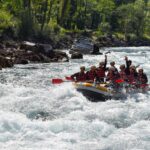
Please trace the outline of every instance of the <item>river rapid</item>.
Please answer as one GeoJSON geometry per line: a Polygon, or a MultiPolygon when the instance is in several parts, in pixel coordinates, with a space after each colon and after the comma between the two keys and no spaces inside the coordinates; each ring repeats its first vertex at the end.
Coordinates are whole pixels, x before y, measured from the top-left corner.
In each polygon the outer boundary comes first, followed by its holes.
{"type": "MultiPolygon", "coordinates": [[[[93,55],[85,55],[83,60],[69,60],[71,62],[63,63],[16,65],[12,68],[0,70],[0,146],[0,150],[6,149],[7,150],[66,150],[150,150],[150,92],[145,94],[139,93],[134,95],[130,95],[124,100],[110,100],[103,102],[94,103],[89,101],[80,93],[75,90],[71,83],[67,82],[58,85],[54,85],[50,82],[52,78],[62,78],[78,71],[80,66],[84,65],[88,68],[92,65],[98,66],[99,61],[104,60],[104,55],[95,56],[93,55]]],[[[110,51],[112,52],[108,54],[108,63],[113,60],[115,61],[118,68],[120,64],[125,64],[124,56],[128,56],[133,62],[133,64],[142,66],[150,79],[150,47],[139,47],[125,48],[113,48],[105,49],[105,52],[110,51]]]]}

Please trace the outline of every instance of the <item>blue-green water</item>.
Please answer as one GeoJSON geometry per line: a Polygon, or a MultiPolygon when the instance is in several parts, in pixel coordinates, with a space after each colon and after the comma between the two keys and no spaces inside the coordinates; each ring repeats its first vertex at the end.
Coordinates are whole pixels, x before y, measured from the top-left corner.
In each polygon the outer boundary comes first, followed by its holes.
{"type": "MultiPolygon", "coordinates": [[[[14,66],[14,68],[4,69],[0,72],[0,145],[0,149],[13,150],[26,150],[30,149],[37,150],[111,150],[149,150],[150,146],[150,93],[144,94],[139,93],[129,97],[125,100],[111,100],[104,102],[93,103],[89,101],[81,94],[77,92],[71,83],[67,83],[56,85],[51,84],[51,78],[62,78],[78,71],[80,66],[84,65],[88,68],[92,65],[98,66],[99,62],[104,59],[103,55],[96,56],[86,55],[83,60],[72,60],[66,63],[37,64],[19,65],[14,66]]],[[[115,60],[117,67],[121,64],[124,64],[124,56],[128,56],[133,62],[133,64],[143,67],[149,78],[150,76],[150,47],[142,47],[138,48],[115,48],[105,49],[106,53],[109,49],[111,52],[108,56],[108,62],[115,60]]]]}

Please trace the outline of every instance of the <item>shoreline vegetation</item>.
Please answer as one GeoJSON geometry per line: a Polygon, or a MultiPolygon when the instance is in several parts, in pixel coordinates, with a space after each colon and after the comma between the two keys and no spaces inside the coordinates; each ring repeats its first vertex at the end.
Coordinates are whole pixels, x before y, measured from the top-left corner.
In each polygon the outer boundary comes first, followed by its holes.
{"type": "Polygon", "coordinates": [[[77,39],[81,37],[90,38],[96,47],[102,49],[105,47],[116,47],[139,46],[150,46],[150,0],[96,0],[98,1],[88,0],[83,1],[77,0],[45,0],[41,1],[25,0],[17,0],[13,1],[5,0],[0,0],[0,69],[7,67],[11,67],[15,64],[27,64],[31,62],[39,63],[60,62],[66,62],[70,60],[66,53],[62,52],[61,49],[70,49],[75,39],[77,39]],[[23,42],[28,41],[30,42],[23,42]]]}

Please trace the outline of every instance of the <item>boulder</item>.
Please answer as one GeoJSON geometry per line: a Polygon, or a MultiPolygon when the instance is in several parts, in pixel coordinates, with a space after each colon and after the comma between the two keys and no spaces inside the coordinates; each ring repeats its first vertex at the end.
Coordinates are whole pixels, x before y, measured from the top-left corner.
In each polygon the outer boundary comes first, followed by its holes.
{"type": "Polygon", "coordinates": [[[99,48],[98,44],[94,44],[93,48],[93,52],[92,50],[91,54],[98,55],[102,55],[104,53],[99,52],[99,48]]]}
{"type": "Polygon", "coordinates": [[[13,65],[13,63],[11,59],[5,58],[5,57],[0,55],[0,67],[4,68],[8,67],[12,67],[13,65]]]}
{"type": "Polygon", "coordinates": [[[69,57],[68,56],[65,52],[59,51],[54,51],[53,59],[54,58],[55,58],[60,62],[68,62],[69,61],[69,57]]]}
{"type": "Polygon", "coordinates": [[[74,52],[71,56],[71,59],[83,59],[83,55],[82,54],[78,52],[74,52]]]}
{"type": "Polygon", "coordinates": [[[23,59],[20,59],[16,60],[16,64],[28,64],[29,62],[29,60],[25,59],[21,58],[23,59]]]}
{"type": "Polygon", "coordinates": [[[69,54],[72,54],[76,52],[72,50],[71,50],[70,49],[69,54]]]}
{"type": "Polygon", "coordinates": [[[39,56],[41,60],[41,62],[47,63],[51,62],[50,58],[46,56],[43,54],[39,54],[39,56]]]}
{"type": "Polygon", "coordinates": [[[25,41],[20,44],[20,49],[27,50],[32,50],[30,51],[34,50],[34,48],[36,44],[31,42],[25,41]]]}
{"type": "Polygon", "coordinates": [[[4,44],[0,43],[0,49],[4,49],[5,48],[4,44]]]}
{"type": "Polygon", "coordinates": [[[49,44],[36,44],[35,47],[34,51],[37,53],[41,53],[47,55],[45,56],[49,56],[53,51],[53,49],[51,45],[49,44]]]}
{"type": "Polygon", "coordinates": [[[12,41],[8,41],[6,42],[5,43],[5,47],[8,48],[12,48],[17,49],[19,46],[17,42],[12,41]]]}
{"type": "Polygon", "coordinates": [[[34,52],[37,53],[41,53],[46,55],[47,56],[51,55],[51,54],[53,50],[52,46],[49,44],[42,44],[36,43],[38,44],[34,43],[25,41],[26,42],[21,43],[20,48],[21,49],[23,49],[27,51],[29,50],[34,52]]]}
{"type": "MultiPolygon", "coordinates": [[[[5,46],[2,42],[0,49],[0,67],[4,68],[7,67],[12,67],[14,63],[15,64],[27,64],[31,62],[34,63],[41,63],[58,62],[68,62],[69,60],[69,58],[65,52],[59,51],[55,51],[53,50],[51,45],[47,44],[37,44],[29,42],[25,42],[21,43],[20,47],[14,46],[13,45],[15,45],[14,42],[11,46],[11,43],[8,44],[8,41],[6,45],[5,46]]],[[[18,44],[18,43],[16,44],[17,46],[18,44]]]]}
{"type": "Polygon", "coordinates": [[[74,41],[74,43],[71,48],[72,51],[78,52],[84,54],[91,54],[93,51],[93,44],[91,40],[91,39],[85,37],[81,37],[83,38],[80,38],[74,41]]]}
{"type": "Polygon", "coordinates": [[[109,36],[105,36],[99,37],[96,41],[97,43],[100,48],[103,47],[107,47],[122,46],[127,46],[125,41],[122,40],[114,36],[108,35],[109,36]]]}

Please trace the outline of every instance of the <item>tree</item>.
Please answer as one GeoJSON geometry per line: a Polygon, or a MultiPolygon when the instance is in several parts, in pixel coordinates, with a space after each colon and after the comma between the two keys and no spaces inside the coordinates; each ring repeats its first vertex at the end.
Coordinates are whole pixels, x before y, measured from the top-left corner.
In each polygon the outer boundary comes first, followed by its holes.
{"type": "Polygon", "coordinates": [[[127,37],[130,32],[131,30],[132,32],[131,26],[131,22],[133,17],[132,16],[134,12],[134,8],[132,4],[126,4],[128,5],[123,5],[119,7],[118,7],[116,12],[118,15],[119,30],[124,33],[125,39],[127,39],[127,37]]]}
{"type": "Polygon", "coordinates": [[[134,30],[137,37],[142,37],[144,32],[144,28],[145,14],[145,10],[144,12],[145,8],[145,4],[143,0],[137,0],[134,5],[134,12],[132,18],[132,26],[134,27],[132,27],[134,30]]]}
{"type": "Polygon", "coordinates": [[[99,28],[102,32],[103,33],[110,33],[111,29],[112,31],[111,26],[111,17],[113,13],[113,12],[115,9],[115,4],[113,0],[106,0],[108,1],[104,0],[99,0],[99,2],[97,6],[97,10],[99,11],[101,18],[101,22],[99,28]]]}
{"type": "Polygon", "coordinates": [[[147,32],[149,36],[150,34],[150,0],[147,0],[146,2],[145,15],[144,29],[144,33],[146,34],[147,32]]]}
{"type": "Polygon", "coordinates": [[[118,7],[120,5],[132,3],[136,1],[137,0],[114,0],[115,3],[118,7]]]}

